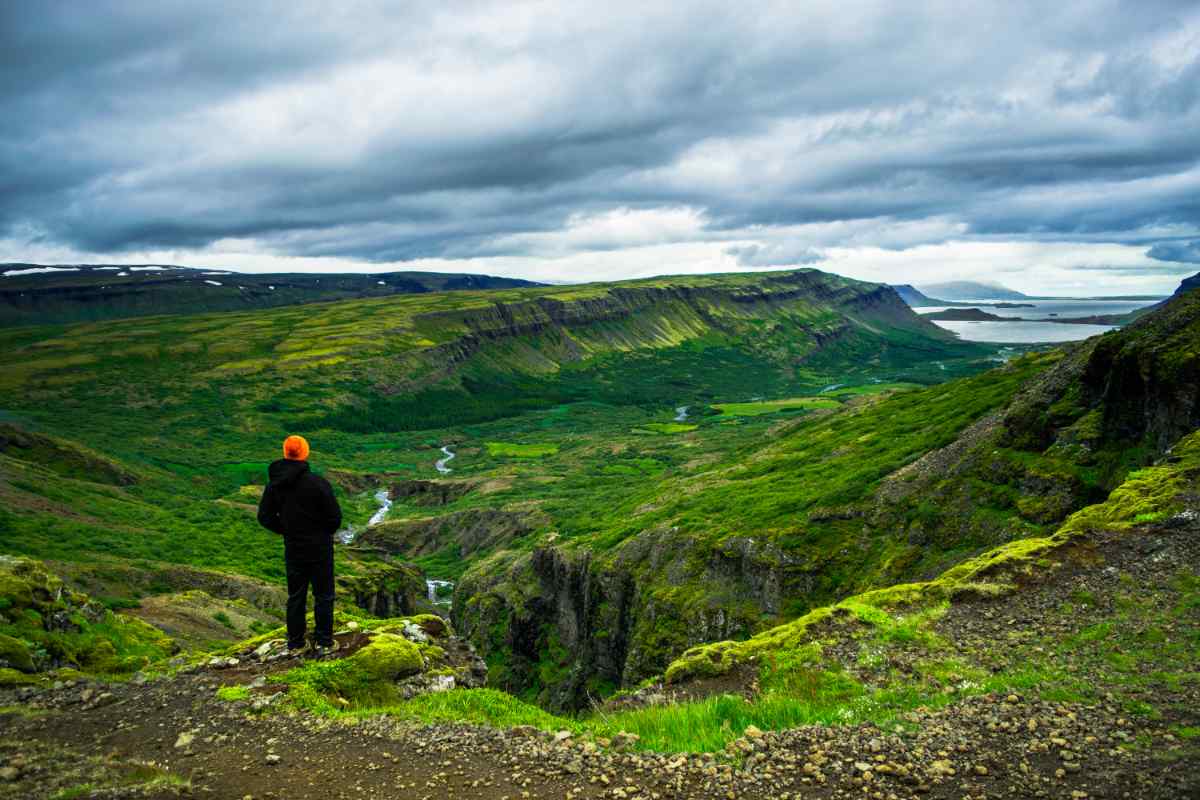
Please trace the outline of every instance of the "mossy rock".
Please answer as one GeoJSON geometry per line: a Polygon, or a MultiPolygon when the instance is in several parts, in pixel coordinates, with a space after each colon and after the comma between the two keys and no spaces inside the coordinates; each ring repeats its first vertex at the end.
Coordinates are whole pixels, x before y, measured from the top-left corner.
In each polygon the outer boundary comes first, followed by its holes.
{"type": "Polygon", "coordinates": [[[0,667],[0,687],[7,687],[29,685],[36,684],[41,682],[38,677],[26,674],[18,670],[5,667],[0,667]]]}
{"type": "Polygon", "coordinates": [[[32,588],[28,581],[23,580],[10,572],[0,569],[0,602],[7,608],[26,608],[33,604],[32,588]]]}
{"type": "Polygon", "coordinates": [[[35,672],[35,666],[29,648],[22,641],[8,635],[0,634],[0,664],[27,673],[35,672]]]}
{"type": "Polygon", "coordinates": [[[82,665],[91,670],[102,672],[120,671],[121,664],[114,646],[109,640],[99,640],[89,649],[78,654],[78,658],[82,665]]]}
{"type": "Polygon", "coordinates": [[[436,615],[430,614],[422,614],[411,618],[412,622],[419,626],[427,635],[436,638],[442,638],[450,634],[450,629],[446,620],[436,615]]]}
{"type": "Polygon", "coordinates": [[[380,633],[375,636],[371,643],[351,656],[348,660],[362,668],[374,678],[389,680],[394,680],[415,674],[423,670],[425,666],[424,660],[418,647],[403,637],[394,634],[380,633]]]}

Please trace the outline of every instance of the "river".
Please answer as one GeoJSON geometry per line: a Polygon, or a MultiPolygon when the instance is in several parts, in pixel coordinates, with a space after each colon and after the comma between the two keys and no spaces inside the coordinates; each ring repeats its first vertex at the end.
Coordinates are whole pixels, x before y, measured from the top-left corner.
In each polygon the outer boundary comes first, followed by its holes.
{"type": "Polygon", "coordinates": [[[383,521],[392,506],[392,502],[388,489],[380,489],[375,495],[376,501],[380,504],[379,508],[369,520],[368,526],[373,526],[383,521]]]}
{"type": "Polygon", "coordinates": [[[454,459],[456,454],[449,449],[449,446],[443,446],[440,451],[446,456],[435,463],[435,467],[440,474],[448,474],[452,472],[452,469],[447,466],[448,462],[454,459]]]}
{"type": "MultiPolygon", "coordinates": [[[[368,522],[366,527],[370,527],[383,522],[392,507],[393,503],[390,497],[390,490],[382,488],[375,493],[374,497],[379,506],[368,522]]],[[[360,531],[358,527],[352,524],[348,524],[334,535],[342,544],[347,545],[352,543],[360,531]]]]}

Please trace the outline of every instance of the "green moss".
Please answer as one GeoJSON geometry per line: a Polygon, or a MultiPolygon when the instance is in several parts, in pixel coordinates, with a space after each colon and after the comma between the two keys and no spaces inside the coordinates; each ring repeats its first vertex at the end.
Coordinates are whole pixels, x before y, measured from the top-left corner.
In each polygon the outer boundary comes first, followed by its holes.
{"type": "Polygon", "coordinates": [[[24,642],[8,635],[0,634],[0,666],[7,666],[29,674],[35,671],[35,666],[28,647],[24,642]]]}
{"type": "Polygon", "coordinates": [[[25,685],[36,684],[40,682],[39,677],[6,667],[0,667],[0,687],[16,686],[25,685]]]}
{"type": "Polygon", "coordinates": [[[826,397],[801,397],[788,399],[738,403],[725,403],[713,405],[724,417],[754,416],[784,411],[828,409],[838,408],[841,404],[837,400],[826,397]]]}
{"type": "Polygon", "coordinates": [[[320,713],[332,713],[354,708],[378,707],[398,702],[395,680],[421,672],[427,665],[419,647],[401,636],[389,633],[376,633],[370,644],[348,657],[326,661],[315,661],[289,671],[281,679],[290,686],[289,696],[296,706],[320,713]]]}
{"type": "Polygon", "coordinates": [[[696,430],[699,426],[694,424],[676,423],[647,423],[633,432],[645,431],[667,435],[690,432],[696,430]]]}
{"type": "Polygon", "coordinates": [[[4,608],[24,608],[30,606],[33,602],[32,586],[29,581],[23,579],[10,571],[0,569],[0,599],[4,604],[4,608]]]}
{"type": "Polygon", "coordinates": [[[537,458],[556,454],[560,447],[556,444],[550,444],[491,442],[485,442],[488,454],[494,457],[537,458]]]}
{"type": "Polygon", "coordinates": [[[423,669],[425,664],[419,648],[413,643],[401,636],[387,633],[379,633],[373,638],[370,644],[353,654],[348,660],[363,669],[370,677],[381,680],[393,680],[415,674],[423,669]]]}
{"type": "Polygon", "coordinates": [[[250,691],[247,686],[236,685],[234,686],[222,686],[217,689],[216,696],[219,700],[229,702],[247,700],[250,696],[250,691]]]}

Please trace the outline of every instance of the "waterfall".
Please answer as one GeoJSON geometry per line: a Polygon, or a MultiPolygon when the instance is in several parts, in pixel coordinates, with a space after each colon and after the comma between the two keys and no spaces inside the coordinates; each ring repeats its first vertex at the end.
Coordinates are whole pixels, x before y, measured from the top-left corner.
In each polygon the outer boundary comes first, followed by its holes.
{"type": "Polygon", "coordinates": [[[443,600],[438,597],[438,591],[443,587],[448,587],[453,588],[454,582],[432,579],[426,579],[427,591],[427,597],[430,603],[437,605],[450,605],[451,601],[448,599],[443,600]]]}

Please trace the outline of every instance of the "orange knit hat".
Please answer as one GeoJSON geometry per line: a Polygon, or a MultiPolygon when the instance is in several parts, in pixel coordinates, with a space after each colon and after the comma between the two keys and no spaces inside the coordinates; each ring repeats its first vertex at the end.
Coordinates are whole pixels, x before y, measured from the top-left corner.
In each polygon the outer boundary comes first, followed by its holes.
{"type": "Polygon", "coordinates": [[[291,435],[286,438],[283,444],[284,459],[301,461],[307,459],[310,451],[308,442],[302,437],[298,435],[291,435]]]}

